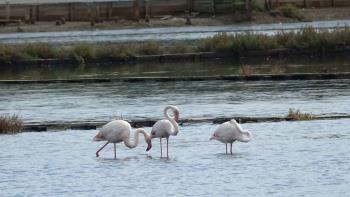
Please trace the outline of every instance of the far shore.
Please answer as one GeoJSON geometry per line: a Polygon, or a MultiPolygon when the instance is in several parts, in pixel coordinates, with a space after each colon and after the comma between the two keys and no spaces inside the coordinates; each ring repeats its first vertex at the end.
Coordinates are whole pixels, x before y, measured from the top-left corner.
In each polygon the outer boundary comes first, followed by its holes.
{"type": "MultiPolygon", "coordinates": [[[[0,27],[0,33],[36,32],[53,32],[68,31],[99,30],[131,29],[136,28],[163,27],[174,27],[187,26],[185,16],[184,14],[179,14],[177,15],[157,16],[153,16],[149,22],[146,22],[142,19],[139,21],[121,19],[110,21],[103,21],[92,26],[91,27],[90,22],[67,22],[61,25],[56,25],[56,21],[42,22],[37,22],[34,24],[27,24],[21,23],[18,25],[8,25],[0,27]]],[[[343,8],[317,8],[299,9],[303,16],[302,20],[280,16],[273,16],[268,12],[262,12],[254,11],[252,21],[247,21],[239,19],[233,14],[222,14],[214,16],[207,14],[203,14],[199,13],[191,18],[191,26],[214,26],[238,24],[262,24],[283,23],[287,23],[305,21],[339,20],[346,19],[350,19],[350,7],[343,8]]]]}

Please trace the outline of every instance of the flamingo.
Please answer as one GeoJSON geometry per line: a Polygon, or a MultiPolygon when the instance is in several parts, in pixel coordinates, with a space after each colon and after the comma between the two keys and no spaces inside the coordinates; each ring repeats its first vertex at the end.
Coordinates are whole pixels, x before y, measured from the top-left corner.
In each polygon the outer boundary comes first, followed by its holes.
{"type": "Polygon", "coordinates": [[[116,159],[116,143],[124,142],[125,146],[126,146],[131,149],[136,147],[138,145],[139,139],[139,134],[142,133],[148,145],[146,151],[148,151],[152,148],[151,140],[150,136],[146,133],[144,129],[140,128],[135,130],[134,137],[134,142],[132,143],[131,144],[130,139],[131,127],[129,123],[123,120],[113,120],[102,127],[102,128],[98,133],[93,139],[95,141],[107,141],[96,153],[96,157],[99,157],[99,152],[104,148],[110,143],[114,143],[114,159],[116,159]]]}
{"type": "Polygon", "coordinates": [[[157,121],[153,126],[151,132],[151,138],[160,138],[160,142],[161,158],[162,156],[162,138],[166,138],[167,146],[167,159],[168,157],[168,146],[169,136],[171,135],[175,136],[178,134],[179,130],[178,124],[179,118],[179,108],[175,106],[170,105],[165,107],[164,112],[164,116],[167,118],[157,121]],[[173,118],[169,116],[169,111],[172,111],[174,116],[173,118]]]}
{"type": "Polygon", "coordinates": [[[244,131],[241,127],[240,124],[237,123],[235,119],[232,119],[232,120],[222,123],[215,131],[210,140],[214,139],[226,144],[226,155],[227,153],[227,145],[229,142],[230,146],[230,152],[232,155],[232,145],[236,140],[242,142],[248,142],[252,139],[252,135],[248,130],[244,131]]]}

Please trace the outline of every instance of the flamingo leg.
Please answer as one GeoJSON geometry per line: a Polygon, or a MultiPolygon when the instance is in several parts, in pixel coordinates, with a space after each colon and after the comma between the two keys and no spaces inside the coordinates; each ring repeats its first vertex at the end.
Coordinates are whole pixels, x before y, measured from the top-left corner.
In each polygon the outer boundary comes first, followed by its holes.
{"type": "Polygon", "coordinates": [[[166,138],[167,144],[167,159],[168,157],[168,142],[169,138],[166,138]]]}
{"type": "Polygon", "coordinates": [[[161,157],[162,159],[162,138],[160,138],[160,145],[161,157]]]}
{"type": "Polygon", "coordinates": [[[232,156],[232,147],[233,143],[230,143],[230,153],[232,156]]]}
{"type": "Polygon", "coordinates": [[[114,159],[116,159],[116,143],[114,143],[114,159]]]}
{"type": "Polygon", "coordinates": [[[106,146],[110,143],[108,142],[100,148],[96,153],[96,157],[99,157],[99,153],[104,147],[105,149],[105,145],[106,146]]]}
{"type": "Polygon", "coordinates": [[[226,146],[226,155],[227,153],[227,143],[225,144],[226,146]]]}

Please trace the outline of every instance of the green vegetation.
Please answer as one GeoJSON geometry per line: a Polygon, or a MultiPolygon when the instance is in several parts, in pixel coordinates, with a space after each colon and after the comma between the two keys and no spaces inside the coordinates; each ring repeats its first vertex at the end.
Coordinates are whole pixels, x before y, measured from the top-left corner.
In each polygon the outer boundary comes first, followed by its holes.
{"type": "Polygon", "coordinates": [[[304,113],[300,112],[300,110],[289,109],[288,116],[287,114],[286,118],[294,120],[311,120],[315,119],[315,116],[310,113],[304,113]]]}
{"type": "Polygon", "coordinates": [[[295,5],[291,4],[287,4],[283,6],[282,6],[279,8],[281,12],[284,17],[294,18],[300,20],[302,20],[304,18],[302,14],[299,9],[295,5]]]}
{"type": "Polygon", "coordinates": [[[90,60],[105,58],[110,59],[112,58],[126,60],[139,55],[153,55],[181,53],[196,52],[219,52],[238,53],[250,51],[260,51],[285,48],[288,49],[303,49],[322,52],[326,50],[333,50],[341,47],[350,46],[350,28],[345,28],[334,30],[318,30],[311,28],[306,28],[299,31],[281,31],[274,35],[270,36],[265,34],[253,33],[252,32],[235,34],[219,33],[215,35],[201,40],[197,42],[186,43],[185,41],[165,44],[158,42],[146,42],[141,44],[133,43],[115,43],[99,45],[80,43],[69,46],[58,46],[47,44],[42,44],[12,45],[0,44],[0,63],[10,64],[12,62],[21,60],[44,59],[73,59],[78,63],[82,64],[90,60]]]}
{"type": "Polygon", "coordinates": [[[350,45],[350,29],[346,28],[332,31],[324,30],[319,31],[309,27],[296,32],[292,31],[290,32],[280,31],[275,36],[269,36],[264,34],[250,33],[251,32],[246,33],[231,35],[224,33],[218,33],[218,34],[203,40],[198,47],[199,51],[226,52],[241,52],[255,50],[267,50],[283,48],[296,49],[306,49],[317,50],[334,49],[340,46],[346,46],[350,45]]]}
{"type": "Polygon", "coordinates": [[[21,119],[16,115],[8,116],[10,115],[0,115],[0,134],[3,133],[9,133],[11,134],[20,132],[23,127],[23,123],[21,119]]]}

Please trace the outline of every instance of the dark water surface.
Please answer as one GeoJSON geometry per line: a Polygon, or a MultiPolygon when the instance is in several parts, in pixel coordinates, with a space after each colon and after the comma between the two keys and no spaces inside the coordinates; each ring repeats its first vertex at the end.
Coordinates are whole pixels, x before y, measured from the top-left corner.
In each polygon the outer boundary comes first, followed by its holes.
{"type": "MultiPolygon", "coordinates": [[[[0,142],[0,196],[4,197],[9,196],[237,196],[350,196],[349,184],[350,180],[350,158],[349,154],[350,138],[349,129],[350,119],[320,121],[244,124],[243,127],[252,131],[254,138],[250,143],[234,143],[234,155],[224,155],[225,145],[215,141],[207,141],[217,125],[204,124],[181,126],[179,135],[170,139],[170,160],[159,159],[159,140],[152,141],[154,146],[150,153],[145,152],[146,145],[142,142],[140,146],[132,150],[127,149],[121,144],[117,145],[117,160],[113,160],[113,152],[112,145],[107,146],[101,153],[100,159],[95,157],[95,151],[103,144],[90,141],[97,131],[86,131],[72,130],[57,132],[31,133],[23,133],[16,135],[2,135],[0,142]]],[[[150,132],[150,127],[145,129],[150,132]]]]}
{"type": "Polygon", "coordinates": [[[0,66],[0,80],[16,80],[65,79],[98,78],[138,77],[142,76],[147,77],[168,76],[172,77],[177,76],[201,76],[224,75],[240,75],[263,74],[313,73],[340,72],[350,72],[350,58],[348,54],[340,54],[324,58],[313,57],[315,58],[306,57],[290,58],[284,60],[280,60],[260,58],[250,58],[242,59],[240,63],[236,62],[219,60],[193,63],[193,62],[180,62],[158,64],[154,63],[134,64],[108,65],[86,65],[74,66],[70,65],[56,66],[30,66],[20,65],[0,66]]]}

